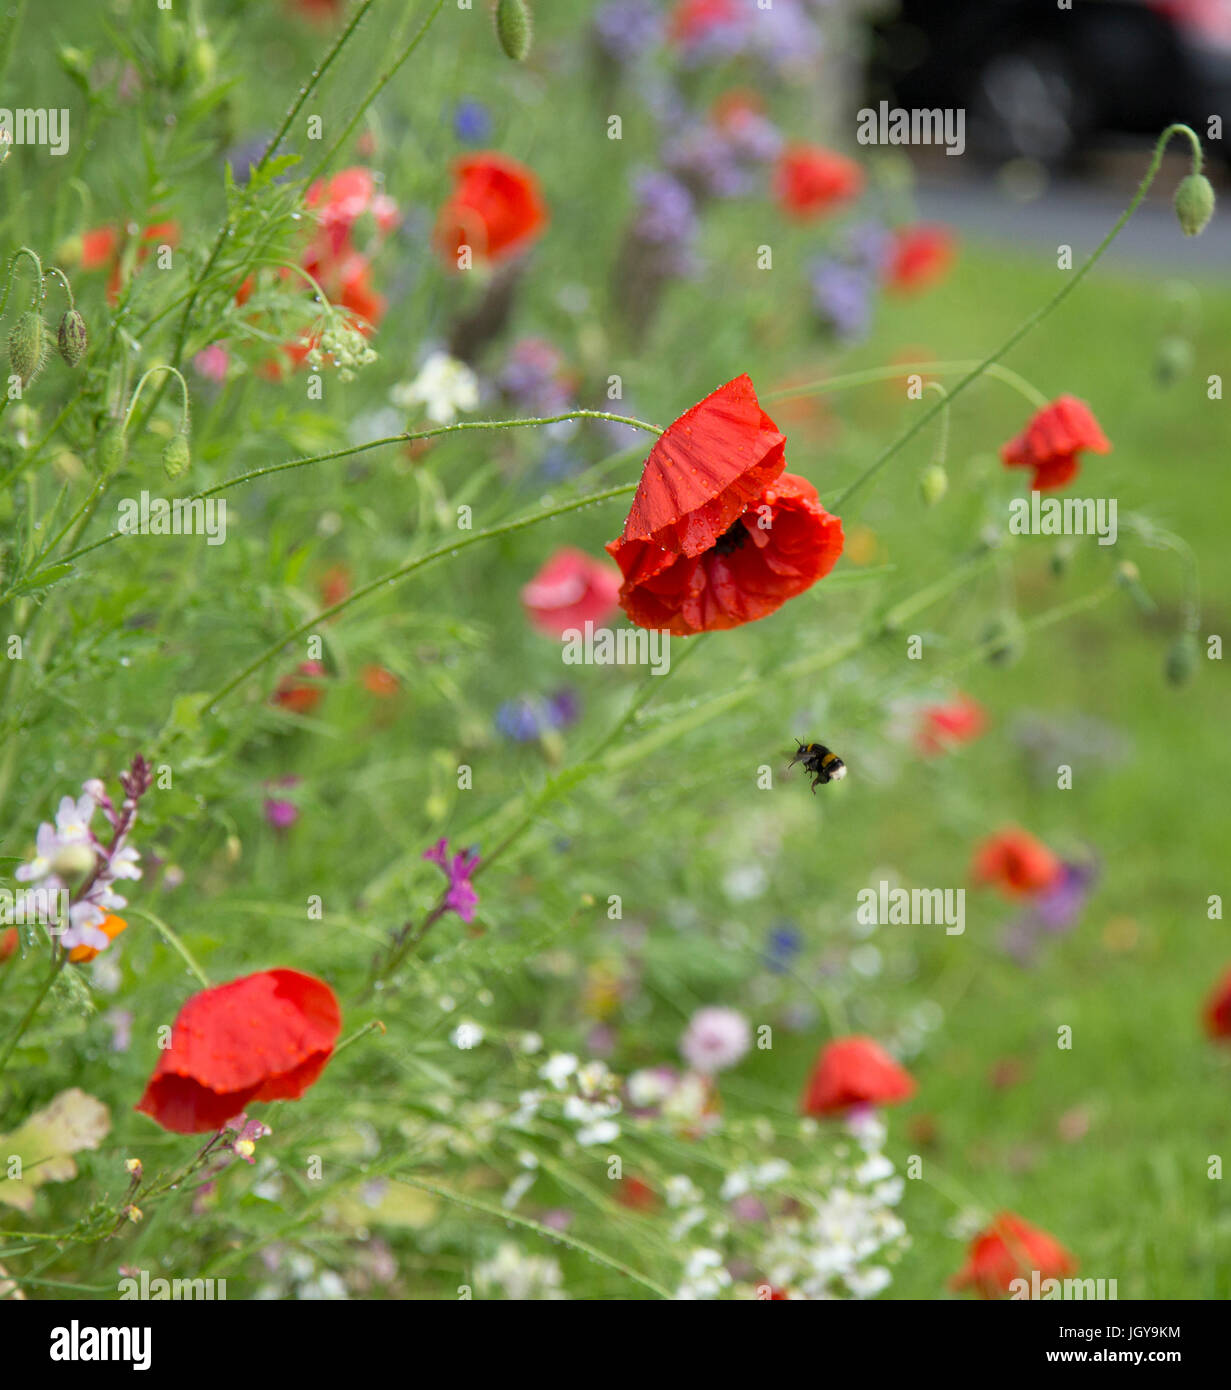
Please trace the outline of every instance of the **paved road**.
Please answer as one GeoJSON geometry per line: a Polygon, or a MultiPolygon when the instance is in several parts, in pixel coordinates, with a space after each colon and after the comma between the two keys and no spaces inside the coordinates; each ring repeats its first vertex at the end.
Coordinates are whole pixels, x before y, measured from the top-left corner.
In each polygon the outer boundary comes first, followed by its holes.
{"type": "MultiPolygon", "coordinates": [[[[924,175],[917,191],[921,217],[949,224],[973,238],[1005,241],[1026,249],[1055,252],[1060,243],[1072,245],[1075,265],[1080,263],[1110,229],[1132,195],[1091,189],[1087,184],[1053,182],[1041,196],[1030,202],[1016,201],[1005,194],[992,180],[943,183],[924,175]]],[[[1175,182],[1165,169],[1148,200],[1118,237],[1101,262],[1202,279],[1231,278],[1231,197],[1224,193],[1214,219],[1201,236],[1187,239],[1179,230],[1169,198],[1175,182]]]]}

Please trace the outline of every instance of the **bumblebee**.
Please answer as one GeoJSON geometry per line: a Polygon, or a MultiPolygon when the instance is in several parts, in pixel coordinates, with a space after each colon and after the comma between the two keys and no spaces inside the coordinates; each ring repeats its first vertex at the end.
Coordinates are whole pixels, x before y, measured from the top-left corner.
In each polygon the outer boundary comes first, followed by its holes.
{"type": "Polygon", "coordinates": [[[840,780],[846,776],[847,770],[845,762],[824,745],[816,742],[806,743],[799,742],[797,750],[788,764],[788,768],[800,762],[807,773],[813,775],[812,788],[814,793],[819,784],[840,780]]]}

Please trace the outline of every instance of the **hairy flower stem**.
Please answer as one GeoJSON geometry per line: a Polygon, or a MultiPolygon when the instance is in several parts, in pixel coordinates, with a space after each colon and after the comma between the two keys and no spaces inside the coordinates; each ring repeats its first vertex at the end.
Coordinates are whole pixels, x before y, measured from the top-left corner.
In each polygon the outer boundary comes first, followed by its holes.
{"type": "Polygon", "coordinates": [[[67,953],[53,947],[53,956],[51,968],[25,1014],[9,1037],[0,1053],[0,1073],[4,1070],[9,1058],[23,1035],[34,1019],[68,959],[67,953]]]}
{"type": "Polygon", "coordinates": [[[838,512],[859,491],[918,433],[955,397],[1008,353],[1073,292],[1102,256],[1144,200],[1160,167],[1167,143],[1176,134],[1183,133],[1193,144],[1196,151],[1200,151],[1200,140],[1187,125],[1177,123],[1167,127],[1159,137],[1150,163],[1134,196],[1111,229],[1083,264],[1052,297],[1023,321],[1000,346],[968,372],[951,388],[947,401],[941,401],[920,412],[915,422],[884,450],[831,504],[831,510],[838,512]]]}
{"type": "MultiPolygon", "coordinates": [[[[293,101],[270,143],[254,167],[253,173],[263,172],[276,154],[303,108],[372,7],[376,0],[361,0],[350,20],[293,101]]],[[[182,367],[185,347],[195,307],[203,286],[210,277],[231,233],[232,224],[229,209],[186,305],[177,330],[172,359],[174,367],[182,367]]],[[[156,409],[166,388],[165,379],[156,389],[141,422],[143,429],[156,409]]]]}

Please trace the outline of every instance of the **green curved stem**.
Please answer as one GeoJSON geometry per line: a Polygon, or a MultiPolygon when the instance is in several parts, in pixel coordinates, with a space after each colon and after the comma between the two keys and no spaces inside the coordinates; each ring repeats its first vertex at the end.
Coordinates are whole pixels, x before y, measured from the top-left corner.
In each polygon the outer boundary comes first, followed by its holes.
{"type": "MultiPolygon", "coordinates": [[[[1188,126],[1177,123],[1166,128],[1159,137],[1150,163],[1134,196],[1111,229],[1083,264],[1055,294],[1021,323],[1002,344],[959,380],[949,392],[950,401],[994,365],[1069,296],[1099,260],[1142,203],[1159,170],[1167,143],[1175,135],[1182,132],[1193,142],[1195,151],[1200,151],[1200,140],[1188,126]]],[[[916,421],[883,451],[835,500],[830,509],[836,512],[859,491],[923,428],[947,405],[946,401],[938,403],[921,413],[916,421]]]]}

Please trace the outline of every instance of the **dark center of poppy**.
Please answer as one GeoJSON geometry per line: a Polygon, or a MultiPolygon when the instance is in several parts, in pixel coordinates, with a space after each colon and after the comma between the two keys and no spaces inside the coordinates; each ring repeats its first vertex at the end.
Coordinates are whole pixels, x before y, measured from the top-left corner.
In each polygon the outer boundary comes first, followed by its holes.
{"type": "Polygon", "coordinates": [[[747,540],[747,532],[741,520],[736,521],[715,543],[714,548],[717,554],[725,556],[741,548],[747,540]]]}

